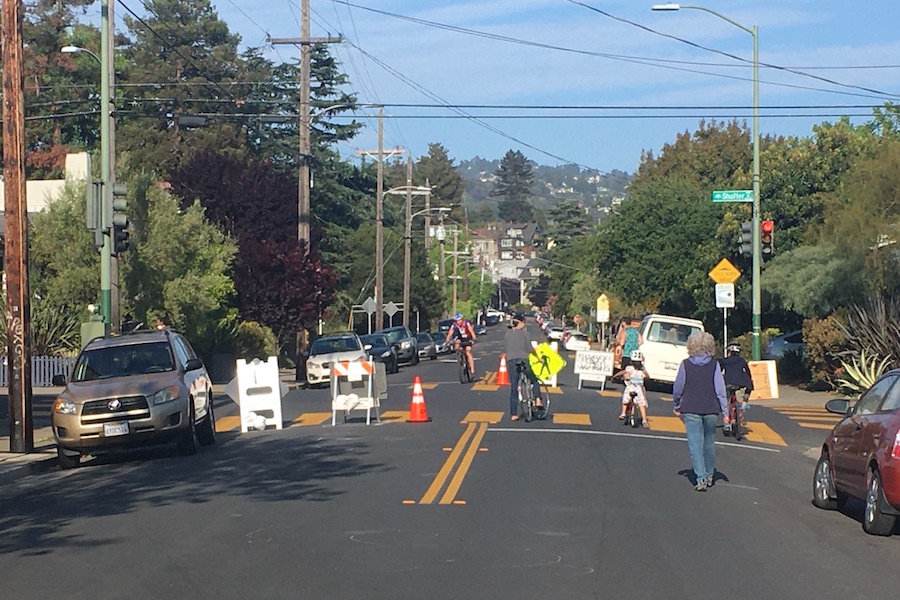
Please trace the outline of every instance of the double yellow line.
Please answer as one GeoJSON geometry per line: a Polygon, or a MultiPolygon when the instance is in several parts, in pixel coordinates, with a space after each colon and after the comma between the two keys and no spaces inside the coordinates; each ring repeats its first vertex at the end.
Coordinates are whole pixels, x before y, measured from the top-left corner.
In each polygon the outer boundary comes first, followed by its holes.
{"type": "Polygon", "coordinates": [[[440,499],[439,504],[443,505],[454,504],[464,504],[464,501],[456,500],[456,496],[477,452],[479,451],[482,440],[488,428],[488,422],[468,422],[465,430],[428,489],[418,503],[423,504],[433,504],[455,467],[456,471],[440,499]]]}

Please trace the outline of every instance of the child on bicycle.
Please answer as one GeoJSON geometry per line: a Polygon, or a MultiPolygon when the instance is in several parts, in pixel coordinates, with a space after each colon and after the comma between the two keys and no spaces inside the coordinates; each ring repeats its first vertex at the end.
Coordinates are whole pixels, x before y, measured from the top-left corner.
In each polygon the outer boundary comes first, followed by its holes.
{"type": "Polygon", "coordinates": [[[518,420],[518,365],[522,365],[526,374],[531,382],[534,395],[536,408],[541,411],[543,407],[538,380],[530,368],[528,361],[528,356],[533,353],[533,349],[530,336],[526,328],[526,319],[524,313],[516,312],[512,318],[510,328],[505,337],[507,365],[510,375],[510,418],[514,421],[518,420]]]}
{"type": "MultiPolygon", "coordinates": [[[[750,406],[748,401],[750,393],[753,391],[753,383],[748,363],[741,355],[741,345],[735,341],[731,341],[726,347],[726,357],[719,360],[719,364],[722,371],[725,384],[727,390],[735,389],[735,395],[740,388],[744,390],[740,408],[742,410],[747,410],[750,406]]],[[[725,424],[725,432],[730,430],[730,424],[725,424]]]]}
{"type": "Polygon", "coordinates": [[[632,414],[637,406],[641,414],[642,427],[649,428],[649,423],[647,417],[647,399],[644,386],[644,382],[648,375],[643,364],[642,354],[638,349],[630,354],[630,364],[613,376],[617,378],[621,377],[625,383],[622,399],[622,411],[618,419],[625,421],[626,417],[632,414]]]}
{"type": "Polygon", "coordinates": [[[448,330],[445,340],[445,344],[449,344],[451,339],[455,339],[454,346],[454,351],[459,353],[460,347],[464,348],[471,376],[474,381],[476,379],[474,358],[472,352],[472,346],[475,342],[476,336],[471,322],[465,319],[461,313],[456,313],[453,317],[454,322],[448,330]]]}

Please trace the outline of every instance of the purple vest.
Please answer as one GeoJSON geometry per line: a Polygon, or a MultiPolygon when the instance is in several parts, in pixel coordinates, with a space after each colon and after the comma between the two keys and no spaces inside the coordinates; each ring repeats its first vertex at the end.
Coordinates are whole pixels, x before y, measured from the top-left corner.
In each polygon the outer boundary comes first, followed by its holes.
{"type": "Polygon", "coordinates": [[[694,365],[689,358],[682,362],[685,372],[685,378],[681,406],[681,412],[704,415],[709,414],[718,414],[721,410],[715,388],[714,379],[715,371],[719,368],[717,360],[711,359],[706,365],[694,365]]]}

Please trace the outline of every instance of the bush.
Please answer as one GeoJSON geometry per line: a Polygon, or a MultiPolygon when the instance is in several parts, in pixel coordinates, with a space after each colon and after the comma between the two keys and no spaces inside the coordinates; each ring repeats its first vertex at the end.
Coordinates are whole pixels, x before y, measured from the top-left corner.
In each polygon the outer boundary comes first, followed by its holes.
{"type": "Polygon", "coordinates": [[[257,322],[251,321],[245,321],[238,324],[236,335],[236,348],[238,356],[249,361],[256,357],[264,361],[270,356],[276,355],[277,339],[271,329],[257,322]]]}
{"type": "Polygon", "coordinates": [[[812,318],[804,320],[803,327],[803,338],[806,343],[805,358],[806,365],[809,369],[809,387],[816,389],[835,389],[837,379],[841,376],[843,369],[840,357],[846,346],[846,340],[840,329],[842,322],[841,316],[832,315],[823,319],[812,318]]]}

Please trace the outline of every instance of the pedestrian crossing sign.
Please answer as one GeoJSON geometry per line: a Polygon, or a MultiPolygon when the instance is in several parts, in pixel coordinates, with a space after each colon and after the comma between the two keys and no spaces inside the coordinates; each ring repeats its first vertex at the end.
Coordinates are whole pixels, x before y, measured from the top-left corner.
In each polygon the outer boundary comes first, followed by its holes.
{"type": "Polygon", "coordinates": [[[560,354],[551,347],[549,343],[543,342],[535,347],[534,352],[529,355],[529,363],[533,372],[540,380],[545,381],[549,379],[558,373],[566,366],[567,362],[560,354]]]}

